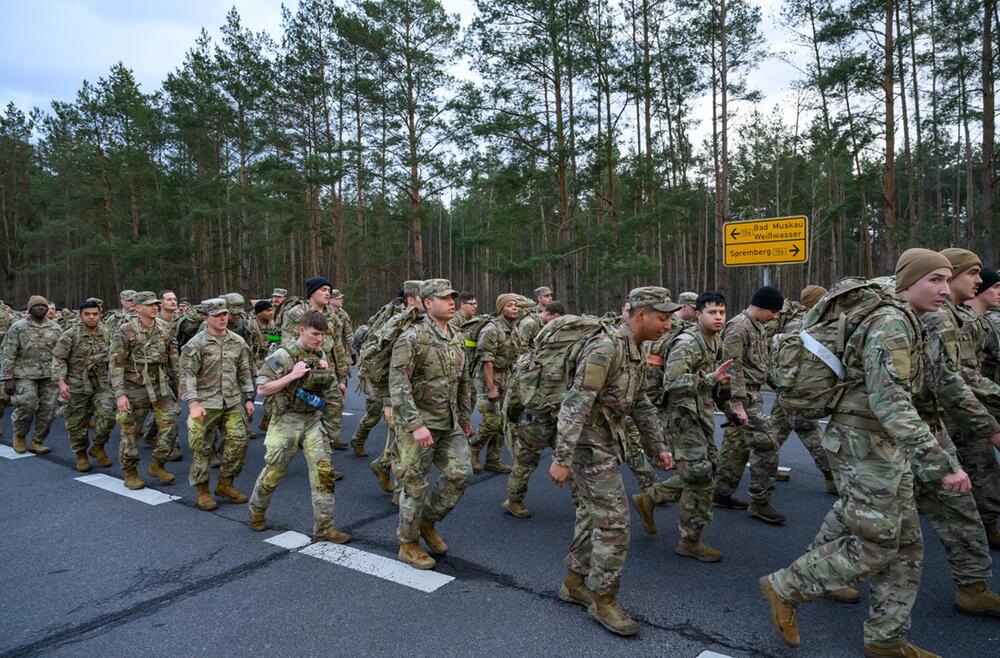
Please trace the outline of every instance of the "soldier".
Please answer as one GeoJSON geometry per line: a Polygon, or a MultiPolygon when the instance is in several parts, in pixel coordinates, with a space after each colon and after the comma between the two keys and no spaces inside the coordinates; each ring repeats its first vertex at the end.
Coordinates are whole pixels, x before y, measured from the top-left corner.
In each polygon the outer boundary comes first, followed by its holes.
{"type": "Polygon", "coordinates": [[[326,402],[329,409],[325,409],[322,419],[332,448],[339,450],[346,449],[347,443],[340,440],[340,434],[344,403],[350,371],[350,366],[340,333],[340,324],[329,305],[333,286],[325,277],[317,276],[306,280],[306,295],[307,303],[286,310],[281,330],[284,342],[292,342],[296,341],[298,321],[308,309],[319,311],[327,318],[327,334],[321,347],[324,353],[330,360],[332,368],[338,380],[338,384],[331,400],[326,402]]]}
{"type": "Polygon", "coordinates": [[[400,484],[398,538],[400,542],[399,558],[419,569],[432,569],[437,562],[420,547],[419,538],[423,539],[432,552],[443,555],[449,549],[435,527],[458,503],[472,474],[468,437],[472,434],[468,389],[470,382],[464,366],[464,352],[461,335],[447,323],[454,313],[457,294],[446,279],[432,279],[422,282],[420,296],[426,314],[422,320],[406,329],[393,344],[389,380],[394,421],[397,425],[398,469],[400,484]],[[428,481],[432,464],[442,473],[433,489],[428,481]]]}
{"type": "Polygon", "coordinates": [[[177,329],[181,316],[179,310],[178,300],[175,292],[170,290],[166,290],[161,292],[159,296],[160,302],[159,320],[166,324],[172,337],[176,337],[177,329]]]}
{"type": "Polygon", "coordinates": [[[340,325],[339,330],[340,332],[345,354],[350,361],[353,362],[353,350],[352,341],[354,332],[349,314],[343,309],[344,301],[344,293],[337,289],[331,290],[330,304],[340,325]]]}
{"type": "Polygon", "coordinates": [[[110,359],[110,376],[112,388],[116,397],[117,419],[122,428],[119,457],[125,477],[125,485],[131,489],[142,489],[145,485],[136,471],[139,461],[138,444],[140,431],[147,414],[152,410],[158,429],[157,443],[147,474],[157,478],[163,484],[171,484],[175,478],[163,465],[170,457],[176,442],[179,410],[174,392],[179,380],[178,357],[174,344],[165,327],[157,322],[159,300],[151,291],[135,293],[135,315],[122,324],[112,339],[110,359]]]}
{"type": "MultiPolygon", "coordinates": [[[[987,280],[992,280],[992,276],[997,276],[997,271],[987,268],[980,274],[984,282],[980,286],[976,299],[982,301],[981,306],[985,309],[981,313],[981,321],[986,338],[982,356],[983,360],[982,373],[1000,385],[1000,288],[997,284],[986,286],[987,280]],[[994,290],[996,295],[996,302],[994,305],[991,298],[994,290]]],[[[0,337],[2,337],[2,327],[0,327],[0,337]]]]}
{"type": "MultiPolygon", "coordinates": [[[[658,493],[671,502],[679,501],[678,523],[680,538],[675,553],[705,562],[719,562],[723,553],[701,541],[703,530],[712,519],[713,491],[717,454],[714,438],[715,425],[714,410],[728,394],[728,385],[731,378],[727,371],[733,366],[733,360],[725,358],[720,334],[726,323],[725,298],[721,292],[705,292],[696,298],[697,324],[681,332],[670,349],[664,370],[662,411],[663,427],[669,431],[678,474],[656,489],[658,493]]],[[[655,530],[652,515],[654,493],[643,492],[632,497],[643,518],[643,523],[655,530]]]]}
{"type": "Polygon", "coordinates": [[[624,416],[631,416],[639,429],[647,452],[656,456],[658,466],[663,469],[673,468],[673,460],[665,445],[656,410],[645,394],[642,342],[659,339],[669,325],[670,317],[679,307],[670,301],[667,289],[652,286],[633,289],[629,294],[630,309],[628,322],[609,334],[600,334],[586,344],[580,355],[574,380],[561,405],[558,420],[558,436],[549,475],[558,486],[565,484],[571,471],[577,509],[573,540],[565,561],[568,570],[558,596],[562,601],[588,606],[588,615],[613,633],[629,636],[639,634],[640,628],[618,604],[617,594],[629,544],[629,509],[619,468],[627,438],[624,416]]]}
{"type": "Polygon", "coordinates": [[[488,321],[479,334],[476,349],[475,384],[477,391],[477,407],[482,416],[476,437],[470,442],[472,467],[474,472],[484,470],[500,473],[511,473],[511,468],[500,459],[504,441],[500,425],[499,408],[509,376],[519,355],[525,350],[517,335],[514,322],[519,314],[518,304],[512,293],[498,295],[496,302],[496,316],[488,321]],[[486,451],[485,467],[481,465],[479,453],[484,447],[486,451]]]}
{"type": "Polygon", "coordinates": [[[789,566],[759,580],[777,630],[789,646],[799,646],[796,606],[864,580],[870,580],[869,617],[864,626],[865,656],[933,656],[908,643],[906,637],[921,575],[923,545],[914,497],[914,473],[950,492],[968,492],[972,485],[958,461],[941,447],[930,427],[922,419],[911,401],[922,394],[925,382],[922,326],[914,317],[937,311],[947,297],[952,264],[942,255],[926,249],[909,249],[901,255],[896,267],[896,296],[902,303],[881,305],[851,336],[844,357],[845,382],[851,383],[866,410],[852,409],[834,414],[823,438],[838,481],[844,511],[845,533],[830,542],[815,546],[789,566]]]}
{"type": "MultiPolygon", "coordinates": [[[[11,308],[6,305],[1,299],[0,302],[0,346],[2,346],[4,336],[11,326],[18,318],[11,308]]],[[[2,419],[6,408],[10,402],[10,398],[4,389],[6,387],[0,387],[0,419],[2,419]]],[[[0,422],[0,435],[2,435],[2,422],[0,422]]]]}
{"type": "Polygon", "coordinates": [[[243,339],[227,328],[229,312],[226,299],[214,298],[200,302],[207,316],[208,330],[198,334],[185,345],[179,359],[184,386],[183,398],[189,405],[188,438],[193,457],[189,473],[189,484],[197,490],[197,507],[208,512],[218,507],[209,489],[210,471],[216,430],[224,432],[224,455],[215,494],[236,503],[246,503],[248,498],[235,487],[233,481],[243,469],[247,443],[247,426],[253,415],[255,393],[249,347],[243,339]]]}
{"type": "Polygon", "coordinates": [[[287,297],[288,293],[286,289],[282,288],[274,288],[271,295],[271,300],[275,313],[277,313],[281,305],[287,297]]]}
{"type": "MultiPolygon", "coordinates": [[[[226,303],[228,311],[228,330],[234,332],[246,341],[249,341],[250,332],[249,323],[245,315],[244,310],[245,298],[240,293],[227,293],[223,298],[226,303]]],[[[207,317],[206,319],[206,328],[207,326],[207,317]]]]}
{"type": "Polygon", "coordinates": [[[67,403],[64,413],[70,446],[76,457],[76,470],[87,473],[91,467],[88,454],[102,467],[111,467],[111,461],[104,448],[115,425],[114,397],[111,391],[108,366],[109,358],[109,340],[104,329],[100,324],[101,315],[98,303],[87,300],[79,308],[81,322],[73,325],[60,336],[53,350],[52,379],[56,381],[59,394],[67,403]],[[92,447],[89,440],[90,419],[94,421],[95,436],[92,447]]]}
{"type": "Polygon", "coordinates": [[[111,311],[104,319],[104,326],[112,340],[118,329],[128,318],[134,317],[135,307],[134,296],[137,294],[135,290],[127,289],[120,292],[119,299],[121,308],[111,311]]]}
{"type": "Polygon", "coordinates": [[[178,314],[183,316],[186,312],[190,306],[190,300],[186,298],[181,298],[178,303],[178,314]]]}
{"type": "MultiPolygon", "coordinates": [[[[473,336],[467,335],[466,327],[472,329],[479,320],[478,315],[478,302],[474,294],[470,292],[462,292],[458,298],[458,307],[454,315],[449,322],[454,327],[463,332],[463,344],[465,348],[466,368],[469,372],[470,381],[473,381],[474,374],[472,370],[475,360],[476,350],[478,346],[478,335],[473,336]]],[[[473,386],[472,398],[470,402],[472,408],[475,408],[475,386],[473,386]]]]}
{"type": "Polygon", "coordinates": [[[327,435],[322,419],[330,403],[339,393],[338,377],[331,370],[322,346],[329,334],[328,317],[319,310],[309,309],[300,314],[296,322],[297,339],[286,342],[266,359],[256,378],[257,393],[272,400],[272,417],[265,440],[265,465],[256,481],[249,503],[251,529],[261,532],[267,528],[265,514],[275,489],[283,478],[295,454],[301,449],[307,464],[314,517],[313,540],[344,544],[350,540],[349,535],[335,528],[333,522],[335,478],[327,435]]]}
{"type": "Polygon", "coordinates": [[[722,336],[725,348],[735,362],[732,369],[730,410],[727,414],[729,425],[725,430],[723,443],[718,458],[718,466],[715,483],[714,505],[734,509],[747,509],[747,503],[733,498],[732,494],[738,486],[749,457],[750,467],[750,515],[771,524],[782,524],[786,519],[770,505],[774,487],[773,479],[777,469],[777,444],[763,407],[760,388],[765,382],[768,368],[768,344],[764,326],[782,309],[783,299],[781,293],[771,286],[763,286],[755,292],[748,308],[728,322],[722,336]]]}
{"type": "Polygon", "coordinates": [[[522,345],[529,347],[533,345],[534,339],[540,330],[542,325],[540,317],[547,304],[553,301],[554,296],[550,287],[546,286],[541,286],[535,289],[534,293],[537,305],[531,312],[526,314],[517,324],[517,335],[522,345]]]}
{"type": "MultiPolygon", "coordinates": [[[[174,342],[178,342],[179,327],[182,317],[178,311],[178,304],[176,295],[173,291],[165,290],[159,294],[160,306],[157,321],[168,333],[174,342]]],[[[143,434],[143,438],[146,444],[153,448],[157,445],[158,427],[155,421],[155,416],[150,416],[145,423],[143,434]]],[[[181,461],[183,457],[178,440],[173,440],[173,447],[169,461],[181,461]]],[[[175,386],[174,393],[175,397],[179,394],[175,386]]]]}
{"type": "Polygon", "coordinates": [[[52,450],[43,444],[49,432],[56,406],[57,388],[52,378],[52,351],[61,333],[57,323],[47,317],[48,301],[40,295],[34,295],[29,298],[27,307],[28,317],[14,322],[4,336],[0,361],[0,379],[3,383],[4,393],[13,400],[14,409],[11,420],[13,427],[13,449],[20,454],[27,450],[37,454],[47,454],[52,450]],[[34,434],[29,447],[25,442],[32,425],[34,421],[34,434]]]}
{"type": "Polygon", "coordinates": [[[682,306],[672,318],[672,325],[679,323],[688,326],[692,326],[697,323],[699,319],[697,305],[698,294],[690,291],[681,292],[678,298],[678,303],[682,306]]]}
{"type": "Polygon", "coordinates": [[[255,370],[260,368],[270,349],[272,342],[280,343],[280,337],[277,333],[273,319],[274,311],[272,302],[265,300],[259,300],[254,306],[254,317],[249,324],[249,334],[250,338],[248,342],[251,351],[252,363],[255,370]]]}

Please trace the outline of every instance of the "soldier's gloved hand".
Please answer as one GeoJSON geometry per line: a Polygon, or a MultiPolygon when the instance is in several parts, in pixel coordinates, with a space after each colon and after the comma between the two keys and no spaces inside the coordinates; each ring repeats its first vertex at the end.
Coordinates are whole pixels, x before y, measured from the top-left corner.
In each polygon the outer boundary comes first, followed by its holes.
{"type": "Polygon", "coordinates": [[[956,473],[950,473],[943,478],[942,483],[943,488],[948,491],[958,493],[966,493],[971,491],[972,486],[970,478],[963,469],[956,473]]]}
{"type": "Polygon", "coordinates": [[[13,379],[8,379],[3,381],[3,390],[6,395],[11,396],[15,393],[15,383],[13,379]]]}

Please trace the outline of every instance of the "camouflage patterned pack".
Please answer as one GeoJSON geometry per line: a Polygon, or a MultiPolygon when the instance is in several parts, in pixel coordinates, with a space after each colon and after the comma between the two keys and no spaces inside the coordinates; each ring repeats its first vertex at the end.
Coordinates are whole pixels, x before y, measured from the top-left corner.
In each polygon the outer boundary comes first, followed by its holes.
{"type": "Polygon", "coordinates": [[[421,309],[412,307],[393,316],[377,331],[370,331],[364,343],[358,356],[359,372],[360,377],[365,378],[376,391],[387,391],[389,374],[393,345],[399,337],[407,328],[420,321],[423,316],[421,309]]]}
{"type": "Polygon", "coordinates": [[[458,327],[462,333],[464,341],[463,346],[469,349],[475,349],[478,344],[478,337],[486,323],[495,316],[488,314],[479,314],[462,321],[458,327]]]}
{"type": "Polygon", "coordinates": [[[515,371],[514,383],[509,383],[508,388],[516,388],[517,398],[523,408],[538,411],[558,408],[572,383],[580,354],[585,344],[592,338],[602,333],[610,333],[617,325],[617,318],[611,319],[594,316],[563,315],[548,322],[539,332],[529,358],[519,363],[515,371]]]}
{"type": "Polygon", "coordinates": [[[198,333],[205,318],[205,314],[201,305],[197,304],[188,307],[178,320],[175,338],[178,350],[184,347],[185,344],[198,333]]]}
{"type": "Polygon", "coordinates": [[[845,371],[842,361],[846,344],[851,336],[874,311],[885,305],[900,305],[883,284],[857,277],[847,277],[832,286],[829,291],[805,316],[801,332],[778,334],[773,338],[769,376],[770,383],[780,395],[779,400],[789,413],[801,418],[815,420],[831,415],[847,388],[856,382],[844,381],[845,371]]]}
{"type": "Polygon", "coordinates": [[[279,307],[274,316],[274,323],[278,334],[282,331],[285,319],[290,311],[301,306],[308,306],[309,302],[305,298],[297,296],[290,296],[285,299],[279,307]]]}

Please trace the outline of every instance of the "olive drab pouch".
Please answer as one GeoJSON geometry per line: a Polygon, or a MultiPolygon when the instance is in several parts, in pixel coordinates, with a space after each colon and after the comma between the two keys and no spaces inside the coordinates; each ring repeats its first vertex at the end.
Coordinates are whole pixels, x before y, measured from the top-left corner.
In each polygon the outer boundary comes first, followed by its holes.
{"type": "Polygon", "coordinates": [[[336,381],[336,377],[332,370],[315,368],[310,370],[302,379],[301,388],[307,391],[315,393],[321,393],[325,391],[336,381]]]}
{"type": "Polygon", "coordinates": [[[361,372],[375,390],[387,390],[393,345],[403,332],[421,319],[421,310],[416,308],[408,308],[400,314],[384,324],[380,330],[374,333],[370,332],[358,357],[361,372]]]}

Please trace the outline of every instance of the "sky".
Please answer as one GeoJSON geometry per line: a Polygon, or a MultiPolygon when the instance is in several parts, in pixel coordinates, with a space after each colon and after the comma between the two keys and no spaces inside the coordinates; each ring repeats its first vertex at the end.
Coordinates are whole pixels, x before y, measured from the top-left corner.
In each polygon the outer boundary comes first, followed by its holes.
{"type": "MultiPolygon", "coordinates": [[[[72,100],[83,81],[105,76],[112,65],[120,61],[133,71],[143,91],[150,93],[157,89],[168,74],[180,65],[203,27],[215,38],[228,10],[235,5],[245,26],[254,31],[268,31],[272,36],[280,34],[281,0],[0,0],[0,108],[12,101],[24,111],[36,106],[47,110],[52,100],[72,100]]],[[[763,94],[762,110],[767,114],[776,106],[789,123],[794,122],[796,92],[790,87],[797,76],[795,68],[776,57],[769,57],[749,78],[750,86],[763,94]]],[[[787,49],[786,34],[777,18],[781,0],[755,0],[763,9],[763,31],[769,50],[776,52],[787,49]]],[[[461,15],[463,25],[468,25],[475,12],[474,0],[441,0],[447,11],[461,15]]],[[[695,104],[695,115],[704,118],[698,133],[705,134],[712,103],[704,97],[695,104]]]]}

